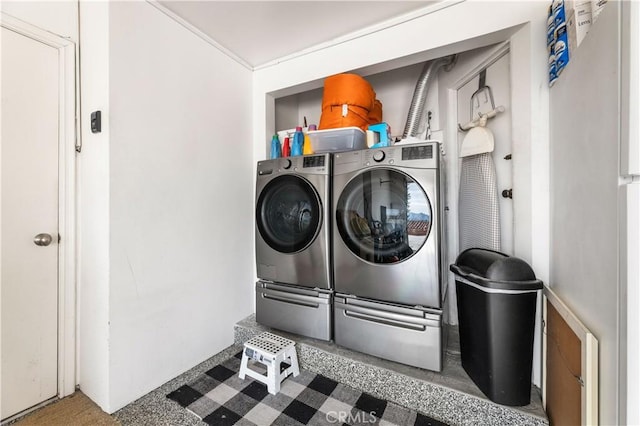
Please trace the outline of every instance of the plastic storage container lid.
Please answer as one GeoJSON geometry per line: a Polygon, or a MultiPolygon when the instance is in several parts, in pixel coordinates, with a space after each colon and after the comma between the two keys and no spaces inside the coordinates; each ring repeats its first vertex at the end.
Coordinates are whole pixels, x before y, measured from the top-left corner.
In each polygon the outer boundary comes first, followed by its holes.
{"type": "Polygon", "coordinates": [[[533,270],[525,261],[516,257],[511,257],[503,253],[485,249],[473,248],[463,251],[457,258],[455,264],[450,265],[450,269],[453,273],[470,281],[475,284],[486,288],[502,290],[537,290],[542,289],[542,281],[537,279],[533,270]]]}
{"type": "Polygon", "coordinates": [[[311,144],[314,153],[338,152],[363,149],[367,149],[366,139],[366,135],[364,131],[357,127],[346,127],[342,128],[328,129],[323,130],[307,131],[311,144]]]}

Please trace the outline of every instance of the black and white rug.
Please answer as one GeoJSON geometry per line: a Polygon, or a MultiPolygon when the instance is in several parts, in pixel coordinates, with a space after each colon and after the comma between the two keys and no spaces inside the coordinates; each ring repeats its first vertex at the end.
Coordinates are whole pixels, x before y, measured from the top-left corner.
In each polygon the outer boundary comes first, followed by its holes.
{"type": "MultiPolygon", "coordinates": [[[[168,394],[168,398],[175,401],[209,425],[220,425],[257,426],[280,425],[294,426],[303,425],[317,426],[324,425],[397,425],[401,426],[422,425],[440,426],[445,424],[388,401],[382,400],[323,376],[301,369],[299,377],[290,376],[282,382],[281,389],[277,395],[269,394],[265,385],[248,377],[242,381],[238,376],[242,351],[235,356],[214,367],[191,382],[168,394]]],[[[254,364],[253,369],[259,370],[260,364],[254,364]]]]}

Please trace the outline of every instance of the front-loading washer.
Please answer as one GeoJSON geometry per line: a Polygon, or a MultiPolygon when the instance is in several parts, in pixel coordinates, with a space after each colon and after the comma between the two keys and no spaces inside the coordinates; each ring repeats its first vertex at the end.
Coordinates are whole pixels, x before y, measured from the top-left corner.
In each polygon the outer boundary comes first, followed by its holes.
{"type": "Polygon", "coordinates": [[[436,141],[383,148],[339,153],[334,155],[333,184],[333,246],[335,299],[334,304],[334,337],[337,344],[377,356],[412,365],[438,371],[442,368],[443,352],[442,312],[446,295],[445,278],[444,218],[443,185],[440,145],[436,141]]]}
{"type": "Polygon", "coordinates": [[[256,322],[275,328],[325,340],[331,340],[332,272],[330,250],[331,215],[330,190],[331,166],[332,158],[330,153],[298,156],[259,161],[257,166],[255,216],[255,247],[257,275],[260,280],[256,283],[256,322]]]}

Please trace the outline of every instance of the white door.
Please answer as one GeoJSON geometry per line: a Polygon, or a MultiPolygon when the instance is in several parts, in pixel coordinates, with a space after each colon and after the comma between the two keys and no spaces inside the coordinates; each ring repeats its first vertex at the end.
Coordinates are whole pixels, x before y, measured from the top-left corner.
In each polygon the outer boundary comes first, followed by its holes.
{"type": "Polygon", "coordinates": [[[58,50],[2,27],[1,50],[1,87],[2,91],[1,118],[2,125],[0,146],[1,196],[0,234],[1,266],[0,288],[1,308],[1,418],[4,419],[57,395],[58,271],[58,173],[59,67],[58,50]],[[46,244],[48,235],[52,236],[50,244],[46,244]]]}
{"type": "MultiPolygon", "coordinates": [[[[485,85],[490,87],[495,106],[505,106],[505,112],[498,114],[495,118],[489,119],[486,126],[494,134],[495,147],[492,157],[495,167],[499,198],[499,210],[501,241],[501,251],[507,254],[513,255],[513,230],[514,226],[513,205],[512,199],[504,198],[501,194],[503,190],[512,189],[512,161],[504,159],[512,153],[511,132],[511,111],[510,104],[511,98],[509,81],[510,77],[509,63],[511,56],[507,53],[486,69],[485,85]]],[[[473,95],[479,88],[479,77],[476,77],[458,90],[458,123],[464,124],[478,117],[478,112],[486,112],[492,109],[490,97],[487,91],[482,91],[475,96],[473,106],[470,102],[473,95]]],[[[466,133],[458,132],[458,146],[460,146],[466,133]]]]}

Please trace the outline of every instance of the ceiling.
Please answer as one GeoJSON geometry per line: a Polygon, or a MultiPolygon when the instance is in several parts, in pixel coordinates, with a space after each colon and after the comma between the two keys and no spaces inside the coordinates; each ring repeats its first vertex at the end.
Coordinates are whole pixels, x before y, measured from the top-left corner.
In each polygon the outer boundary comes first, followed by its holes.
{"type": "Polygon", "coordinates": [[[252,69],[278,59],[380,23],[426,7],[436,1],[205,1],[180,1],[159,1],[161,5],[196,28],[237,57],[252,69]]]}

